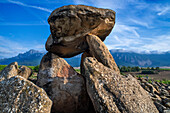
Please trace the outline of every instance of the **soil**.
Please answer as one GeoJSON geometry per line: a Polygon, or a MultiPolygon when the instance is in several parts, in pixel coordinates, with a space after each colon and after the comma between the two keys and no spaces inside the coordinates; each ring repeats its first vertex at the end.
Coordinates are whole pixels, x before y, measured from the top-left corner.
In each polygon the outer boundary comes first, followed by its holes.
{"type": "Polygon", "coordinates": [[[126,74],[131,74],[136,76],[139,75],[145,76],[148,75],[148,77],[154,80],[170,80],[170,71],[161,71],[157,74],[141,74],[141,72],[123,72],[126,74]]]}

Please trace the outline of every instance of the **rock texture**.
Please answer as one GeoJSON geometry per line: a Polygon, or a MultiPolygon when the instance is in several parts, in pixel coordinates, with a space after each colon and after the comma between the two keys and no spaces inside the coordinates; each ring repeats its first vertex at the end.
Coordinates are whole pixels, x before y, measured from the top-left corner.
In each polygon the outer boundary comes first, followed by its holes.
{"type": "Polygon", "coordinates": [[[85,85],[84,78],[79,74],[63,59],[54,54],[48,52],[42,59],[38,75],[37,85],[45,89],[49,97],[50,97],[53,102],[52,112],[57,113],[80,113],[87,112],[87,111],[89,107],[89,101],[90,103],[89,97],[87,94],[85,85]]]}
{"type": "Polygon", "coordinates": [[[0,81],[5,80],[3,79],[7,79],[14,76],[19,75],[27,79],[28,79],[29,75],[30,77],[32,73],[32,70],[29,68],[25,66],[21,66],[20,69],[17,62],[14,62],[10,64],[6,67],[0,72],[0,81]]]}
{"type": "Polygon", "coordinates": [[[50,113],[52,104],[52,102],[48,97],[45,91],[37,86],[31,82],[20,76],[13,76],[13,77],[6,79],[5,79],[2,81],[0,81],[0,111],[3,113],[50,113]]]}
{"type": "Polygon", "coordinates": [[[107,113],[105,112],[112,113],[117,113],[121,112],[126,113],[142,113],[140,112],[147,113],[158,113],[158,111],[153,103],[150,96],[149,95],[139,84],[136,79],[131,76],[132,75],[126,76],[120,75],[116,73],[111,69],[105,66],[99,62],[94,58],[90,57],[86,57],[84,62],[85,72],[83,75],[85,75],[86,79],[86,84],[88,93],[93,103],[95,109],[97,113],[107,113]]]}
{"type": "Polygon", "coordinates": [[[64,6],[53,11],[48,19],[48,22],[50,25],[51,34],[47,41],[46,46],[47,51],[54,53],[61,57],[71,57],[76,55],[84,51],[88,48],[87,44],[85,40],[85,36],[90,33],[91,34],[98,36],[103,41],[105,40],[106,36],[108,36],[110,33],[115,23],[115,12],[111,10],[107,9],[96,8],[88,6],[78,5],[71,5],[67,6],[64,6]]]}
{"type": "Polygon", "coordinates": [[[18,74],[23,77],[27,79],[32,75],[32,70],[26,66],[22,66],[18,69],[20,70],[18,74]]]}
{"type": "Polygon", "coordinates": [[[149,80],[144,78],[139,78],[141,77],[138,78],[137,77],[138,81],[143,88],[149,93],[152,98],[152,101],[153,99],[155,105],[159,111],[161,113],[169,113],[170,111],[170,86],[165,84],[153,81],[149,82],[149,80]]]}
{"type": "Polygon", "coordinates": [[[2,81],[2,80],[10,78],[17,75],[18,73],[18,63],[16,62],[14,62],[10,64],[6,67],[0,72],[0,81],[2,81]]]}
{"type": "Polygon", "coordinates": [[[90,55],[94,57],[100,62],[107,67],[108,67],[113,70],[119,74],[120,74],[119,68],[118,67],[116,63],[113,58],[113,57],[110,53],[108,49],[105,44],[101,41],[101,39],[94,35],[87,35],[86,38],[87,42],[89,46],[89,51],[90,55]]]}

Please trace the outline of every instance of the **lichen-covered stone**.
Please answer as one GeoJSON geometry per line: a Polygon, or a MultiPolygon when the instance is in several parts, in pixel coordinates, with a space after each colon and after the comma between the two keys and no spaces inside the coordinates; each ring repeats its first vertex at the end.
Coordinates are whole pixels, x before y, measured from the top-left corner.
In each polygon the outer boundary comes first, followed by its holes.
{"type": "Polygon", "coordinates": [[[105,66],[92,57],[86,57],[84,63],[84,65],[85,73],[83,74],[86,78],[86,83],[87,91],[93,103],[95,109],[97,113],[120,113],[118,112],[127,113],[158,113],[158,111],[150,97],[148,93],[143,89],[135,78],[130,75],[126,76],[125,76],[118,74],[113,70],[105,66]]]}
{"type": "Polygon", "coordinates": [[[14,62],[10,64],[3,69],[0,73],[0,81],[2,81],[2,80],[10,78],[17,75],[18,73],[18,63],[16,62],[14,62]]]}
{"type": "Polygon", "coordinates": [[[29,75],[30,77],[32,73],[32,70],[26,66],[21,66],[20,69],[17,62],[14,62],[10,64],[3,69],[0,73],[0,81],[2,81],[2,80],[10,78],[14,76],[19,75],[27,79],[28,79],[29,75]]]}
{"type": "Polygon", "coordinates": [[[3,113],[50,113],[52,104],[52,102],[48,97],[45,91],[37,86],[31,82],[20,76],[13,76],[13,77],[0,81],[0,112],[3,113]]]}
{"type": "Polygon", "coordinates": [[[32,71],[31,68],[30,68],[26,66],[22,66],[19,68],[20,72],[19,70],[19,75],[27,79],[32,75],[32,71]]]}
{"type": "Polygon", "coordinates": [[[71,57],[85,51],[88,47],[87,42],[86,44],[85,36],[88,34],[92,34],[97,36],[103,41],[105,40],[106,36],[108,36],[110,33],[115,23],[115,12],[111,10],[92,7],[88,6],[80,5],[71,5],[67,6],[64,6],[53,11],[49,17],[48,22],[50,25],[51,34],[47,41],[46,46],[47,51],[54,53],[61,57],[71,57]]]}
{"type": "Polygon", "coordinates": [[[86,113],[89,109],[89,105],[90,99],[88,95],[86,90],[85,83],[83,76],[79,74],[62,58],[61,58],[54,54],[49,52],[42,58],[41,62],[38,75],[37,85],[43,88],[47,93],[53,102],[52,111],[54,113],[86,113]]]}

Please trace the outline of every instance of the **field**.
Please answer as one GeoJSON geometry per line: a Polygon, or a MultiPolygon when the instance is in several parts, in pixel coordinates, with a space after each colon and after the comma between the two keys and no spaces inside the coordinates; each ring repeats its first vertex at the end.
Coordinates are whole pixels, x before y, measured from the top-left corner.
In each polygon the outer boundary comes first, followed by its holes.
{"type": "Polygon", "coordinates": [[[161,71],[157,74],[141,74],[141,72],[124,72],[124,74],[131,74],[137,76],[141,75],[142,76],[146,76],[144,77],[148,76],[150,79],[157,80],[170,80],[170,71],[166,71],[168,70],[164,71],[161,71]]]}
{"type": "MultiPolygon", "coordinates": [[[[149,79],[151,79],[155,81],[164,82],[166,82],[166,84],[170,84],[170,68],[160,68],[158,72],[159,73],[151,74],[142,74],[142,70],[141,70],[137,72],[122,72],[123,75],[129,74],[139,77],[145,77],[149,79]]],[[[34,79],[34,81],[37,77],[37,73],[38,73],[39,66],[27,66],[33,70],[33,73],[31,77],[30,78],[30,79],[34,79]]],[[[5,65],[0,65],[0,72],[7,66],[5,65]]],[[[76,69],[78,68],[74,69],[76,70],[76,72],[80,73],[80,69],[76,69]]]]}

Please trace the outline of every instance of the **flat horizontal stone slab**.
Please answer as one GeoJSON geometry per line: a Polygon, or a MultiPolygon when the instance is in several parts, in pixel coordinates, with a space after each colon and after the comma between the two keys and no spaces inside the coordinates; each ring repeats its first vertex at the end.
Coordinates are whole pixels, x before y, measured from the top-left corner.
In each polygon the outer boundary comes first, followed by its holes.
{"type": "Polygon", "coordinates": [[[71,57],[85,51],[88,47],[86,42],[85,37],[88,34],[92,34],[97,36],[103,41],[105,40],[106,36],[108,36],[110,33],[115,23],[115,12],[111,10],[107,9],[96,8],[94,7],[79,5],[71,5],[67,6],[64,6],[53,11],[49,17],[48,19],[48,23],[50,24],[51,35],[48,39],[46,45],[47,52],[48,51],[54,53],[61,57],[71,57]]]}

